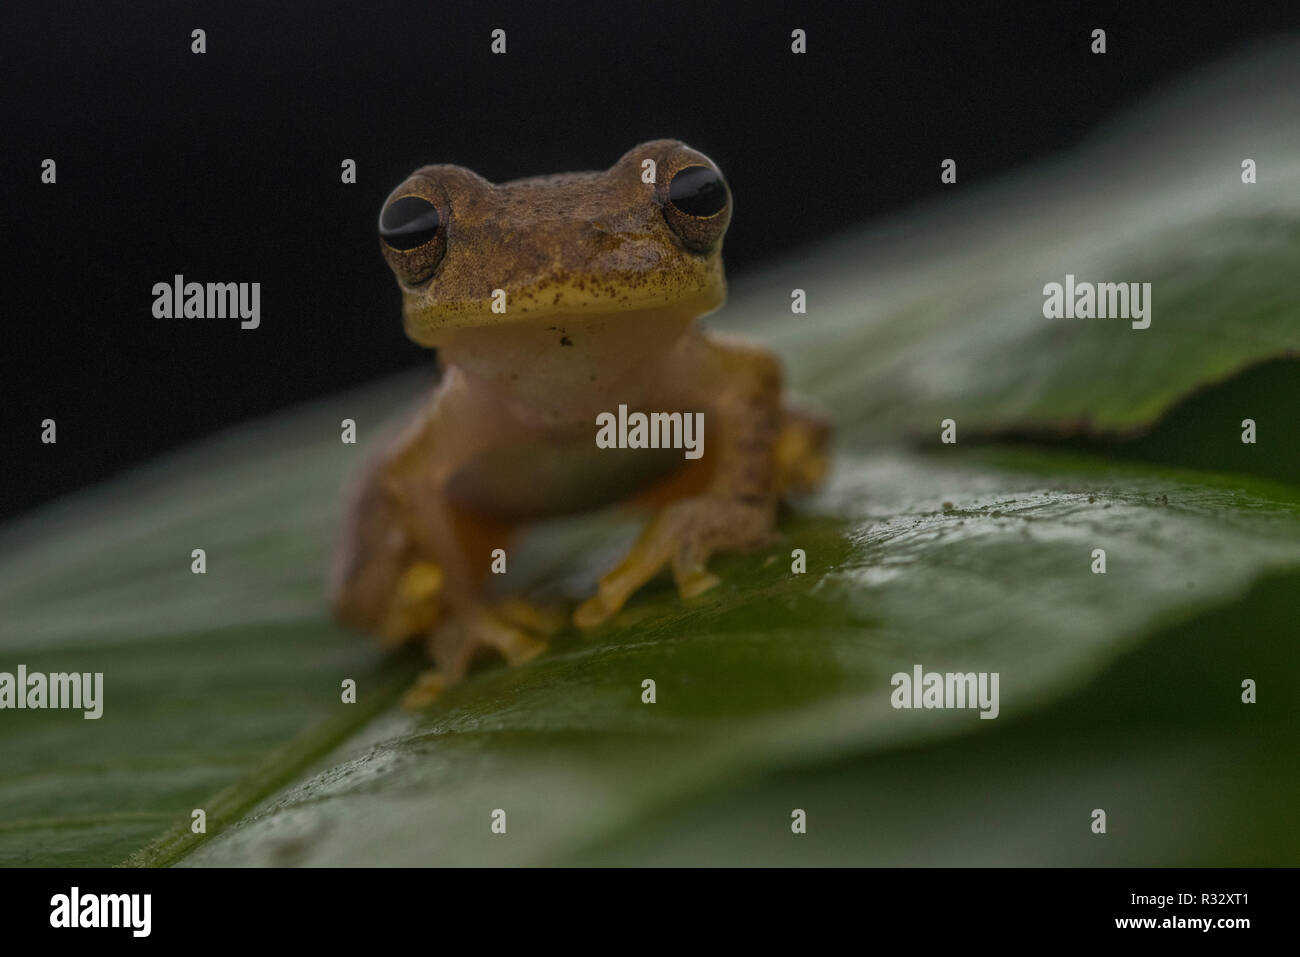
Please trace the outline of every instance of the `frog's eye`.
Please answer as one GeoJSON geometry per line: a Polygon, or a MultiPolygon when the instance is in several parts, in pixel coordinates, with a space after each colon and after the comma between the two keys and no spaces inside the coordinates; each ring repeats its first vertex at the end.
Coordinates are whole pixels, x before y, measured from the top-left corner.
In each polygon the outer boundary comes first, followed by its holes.
{"type": "Polygon", "coordinates": [[[727,188],[720,174],[712,168],[700,165],[686,166],[675,173],[670,182],[668,193],[669,202],[680,211],[695,218],[707,218],[719,213],[727,206],[727,188]]]}
{"type": "Polygon", "coordinates": [[[408,251],[424,245],[436,237],[441,224],[441,217],[437,207],[427,200],[416,196],[403,196],[388,205],[381,215],[379,230],[381,238],[392,248],[402,251],[408,251]]]}
{"type": "Polygon", "coordinates": [[[665,220],[687,248],[698,253],[706,253],[715,247],[725,232],[730,218],[730,193],[723,177],[714,167],[693,162],[676,170],[669,179],[666,189],[660,184],[659,198],[665,220]]]}
{"type": "Polygon", "coordinates": [[[409,285],[421,284],[432,276],[443,259],[446,250],[448,217],[445,202],[441,205],[423,196],[408,194],[398,196],[386,205],[380,216],[379,229],[383,254],[398,278],[409,285]]]}

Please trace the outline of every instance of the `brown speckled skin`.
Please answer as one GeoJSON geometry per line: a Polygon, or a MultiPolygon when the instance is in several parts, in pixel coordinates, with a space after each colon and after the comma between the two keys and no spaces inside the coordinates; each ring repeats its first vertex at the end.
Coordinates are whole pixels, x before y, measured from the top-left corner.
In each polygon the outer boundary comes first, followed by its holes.
{"type": "Polygon", "coordinates": [[[704,565],[714,551],[752,547],[771,537],[780,495],[819,483],[825,469],[826,423],[783,405],[779,362],[763,349],[700,331],[693,322],[726,298],[721,248],[732,205],[702,220],[687,216],[666,201],[671,177],[684,166],[714,164],[676,140],[657,140],[635,147],[607,171],[528,178],[495,185],[458,166],[442,165],[420,168],[388,197],[419,196],[438,206],[444,225],[437,238],[416,251],[380,246],[402,289],[406,334],[418,343],[437,347],[444,376],[435,391],[369,465],[357,486],[331,579],[332,605],[342,621],[395,642],[424,637],[437,666],[411,700],[419,705],[462,676],[478,651],[493,648],[513,664],[541,651],[547,617],[517,602],[489,607],[482,595],[494,548],[508,548],[511,529],[529,519],[641,498],[662,506],[623,562],[602,579],[598,593],[576,609],[574,623],[589,629],[613,616],[635,589],[669,566],[684,597],[717,584],[704,565]],[[705,412],[704,458],[687,461],[680,450],[608,450],[595,447],[596,416],[624,404],[632,411],[705,412]],[[642,183],[642,162],[656,161],[656,183],[642,183]],[[506,313],[491,311],[496,288],[506,292],[506,313]]]}

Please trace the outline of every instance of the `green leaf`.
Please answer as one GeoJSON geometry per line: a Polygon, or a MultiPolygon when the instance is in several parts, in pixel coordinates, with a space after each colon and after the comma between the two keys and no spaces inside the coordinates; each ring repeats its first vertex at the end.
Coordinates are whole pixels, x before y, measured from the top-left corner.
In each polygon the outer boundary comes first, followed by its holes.
{"type": "MultiPolygon", "coordinates": [[[[784,542],[760,552],[715,560],[724,585],[687,603],[657,582],[595,634],[561,633],[549,653],[522,668],[481,671],[419,715],[395,706],[421,662],[391,658],[328,621],[322,583],[347,481],[368,449],[339,443],[338,422],[348,416],[371,438],[426,377],[404,377],[241,428],[0,529],[0,670],[104,672],[104,717],[92,722],[71,711],[0,711],[0,864],[977,863],[1290,864],[1300,848],[1291,820],[1297,796],[1294,597],[1300,584],[1300,485],[1295,420],[1300,187],[1295,97],[1300,48],[1266,46],[1137,112],[1076,154],[932,210],[838,240],[737,286],[725,320],[781,348],[797,385],[835,412],[840,428],[831,483],[783,520],[784,542]],[[1041,286],[1070,272],[1084,278],[1153,282],[1152,328],[1111,321],[1043,319],[1041,286]],[[892,675],[924,670],[998,672],[1000,715],[891,707],[892,675]],[[1259,185],[1240,184],[1238,142],[1260,163],[1259,185]],[[958,446],[937,446],[940,418],[958,419],[958,446]],[[809,290],[810,315],[788,315],[789,289],[809,290]],[[1258,419],[1260,443],[1243,447],[1238,422],[1258,419]],[[1094,807],[1108,811],[1108,835],[1089,832],[1094,807]],[[1240,702],[1244,678],[1259,682],[1259,704],[1240,702]],[[808,834],[791,834],[792,809],[808,811],[808,834]],[[192,549],[206,549],[207,574],[191,574],[192,549]],[[807,574],[791,574],[792,549],[807,552],[807,574]],[[358,703],[342,703],[341,682],[357,681],[358,703]],[[507,834],[491,833],[493,810],[507,812],[507,834]],[[1091,572],[1095,548],[1106,549],[1107,573],[1091,572]],[[190,830],[193,810],[207,812],[207,833],[190,830]],[[656,681],[656,703],[641,703],[645,678],[656,681]]],[[[531,594],[571,600],[585,593],[636,531],[636,517],[613,513],[542,525],[512,558],[510,579],[531,594]]]]}
{"type": "MultiPolygon", "coordinates": [[[[1040,800],[1040,823],[1086,835],[1090,808],[1142,803],[1142,777],[1118,779],[1104,795],[1088,796],[1106,752],[1127,734],[1109,712],[1109,698],[1077,692],[1113,670],[1153,629],[1194,628],[1199,615],[1228,604],[1246,617],[1235,638],[1248,636],[1254,611],[1239,599],[1261,573],[1300,569],[1300,496],[1292,488],[1120,467],[1044,454],[1014,453],[989,463],[981,456],[875,456],[847,460],[812,517],[788,524],[789,542],[809,551],[810,574],[791,577],[786,547],[721,563],[727,586],[683,605],[665,585],[587,641],[572,637],[529,668],[482,673],[423,716],[391,714],[364,739],[344,746],[308,777],[190,858],[199,864],[294,863],[468,864],[690,860],[699,862],[870,861],[885,819],[854,819],[834,797],[856,776],[884,775],[870,757],[939,753],[960,769],[963,741],[988,739],[1002,765],[991,770],[978,759],[964,769],[977,787],[1011,790],[1037,781],[1023,754],[1025,727],[1050,752],[1053,739],[1035,713],[1059,700],[1074,701],[1062,731],[1080,750],[1053,756],[1061,787],[1040,800]],[[986,723],[970,711],[897,711],[890,707],[890,674],[916,664],[938,671],[997,670],[1001,675],[1001,717],[986,723]],[[817,806],[836,826],[806,848],[789,843],[790,808],[817,806]],[[1111,556],[1106,576],[1089,572],[1091,548],[1103,545],[1111,556]],[[490,814],[507,811],[508,837],[491,834],[490,814]],[[657,681],[657,704],[641,704],[641,681],[657,681]]],[[[1182,650],[1174,643],[1135,679],[1164,720],[1154,728],[1157,745],[1186,729],[1206,731],[1205,712],[1224,717],[1223,726],[1184,742],[1185,750],[1218,757],[1216,772],[1231,775],[1239,730],[1294,731],[1295,711],[1284,689],[1254,717],[1238,702],[1240,674],[1270,675],[1295,652],[1275,634],[1259,636],[1276,644],[1246,654],[1207,643],[1218,667],[1191,689],[1180,684],[1182,650]],[[1210,748],[1221,735],[1229,749],[1210,748]]],[[[1262,829],[1240,854],[1285,859],[1297,842],[1262,829]]],[[[936,805],[963,800],[933,769],[901,793],[923,789],[936,805]]],[[[1157,828],[1118,849],[1119,861],[1143,850],[1168,854],[1168,831],[1157,828]]],[[[1218,835],[1238,830],[1242,821],[1232,814],[1200,825],[1218,835]]],[[[1037,849],[1044,860],[1079,843],[1064,839],[1037,849]]],[[[1019,859],[992,839],[986,848],[996,859],[1019,859]]],[[[1154,724],[1132,694],[1127,709],[1154,724]]],[[[948,861],[982,852],[950,847],[948,861]]],[[[908,860],[902,838],[888,852],[908,860]]]]}
{"type": "MultiPolygon", "coordinates": [[[[385,663],[367,643],[330,625],[323,603],[322,562],[331,545],[340,481],[355,453],[337,441],[337,415],[325,420],[317,408],[241,429],[6,526],[0,543],[0,671],[103,672],[104,710],[100,720],[85,720],[79,711],[0,711],[0,864],[114,864],[175,826],[189,833],[192,809],[206,808],[210,834],[281,782],[262,767],[271,752],[301,735],[309,755],[334,742],[315,725],[336,725],[342,679],[350,677],[369,692],[412,672],[411,663],[385,663]],[[206,549],[207,574],[191,574],[191,550],[206,549]],[[241,800],[213,802],[216,796],[239,781],[241,800]]],[[[272,760],[273,768],[294,772],[283,760],[272,760]]]]}
{"type": "Polygon", "coordinates": [[[881,440],[916,434],[937,439],[941,419],[955,418],[962,438],[1010,427],[1036,432],[1139,432],[1199,388],[1229,378],[1264,360],[1300,353],[1300,129],[1300,47],[1293,40],[1267,43],[1160,94],[1057,160],[982,187],[961,178],[950,197],[828,242],[812,260],[794,259],[769,271],[728,309],[738,330],[760,333],[788,355],[795,383],[818,397],[835,416],[843,437],[881,440]],[[1045,319],[1043,286],[1071,274],[1079,281],[1152,283],[1151,327],[1138,330],[1122,319],[1045,319]],[[790,289],[808,290],[808,315],[789,315],[790,289]],[[1240,182],[1243,158],[1255,159],[1260,177],[1254,186],[1240,182]]]}

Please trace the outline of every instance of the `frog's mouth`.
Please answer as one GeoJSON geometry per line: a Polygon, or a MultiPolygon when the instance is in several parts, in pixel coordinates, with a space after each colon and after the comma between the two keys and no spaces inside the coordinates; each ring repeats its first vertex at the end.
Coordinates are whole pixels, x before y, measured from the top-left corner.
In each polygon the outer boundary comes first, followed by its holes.
{"type": "Polygon", "coordinates": [[[504,288],[488,299],[446,299],[433,302],[418,290],[407,290],[404,297],[404,326],[407,336],[423,346],[436,347],[454,331],[481,328],[561,325],[564,320],[573,323],[633,323],[645,338],[651,337],[657,321],[676,325],[714,311],[725,302],[726,286],[719,263],[716,270],[678,276],[668,275],[645,278],[635,283],[612,282],[602,287],[587,281],[560,282],[552,281],[512,291],[504,288]]]}

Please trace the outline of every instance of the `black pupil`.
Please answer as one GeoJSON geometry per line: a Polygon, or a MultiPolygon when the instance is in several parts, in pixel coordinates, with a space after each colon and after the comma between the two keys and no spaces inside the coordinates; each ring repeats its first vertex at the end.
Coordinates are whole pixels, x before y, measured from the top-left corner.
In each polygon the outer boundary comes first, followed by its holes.
{"type": "Polygon", "coordinates": [[[714,170],[704,166],[690,166],[679,171],[670,182],[668,197],[673,206],[692,217],[708,217],[720,212],[727,204],[727,192],[721,176],[714,170]]]}
{"type": "Polygon", "coordinates": [[[440,224],[440,216],[436,207],[425,199],[407,195],[398,199],[388,206],[381,217],[379,234],[387,244],[398,250],[410,250],[423,245],[436,237],[440,224]]]}

